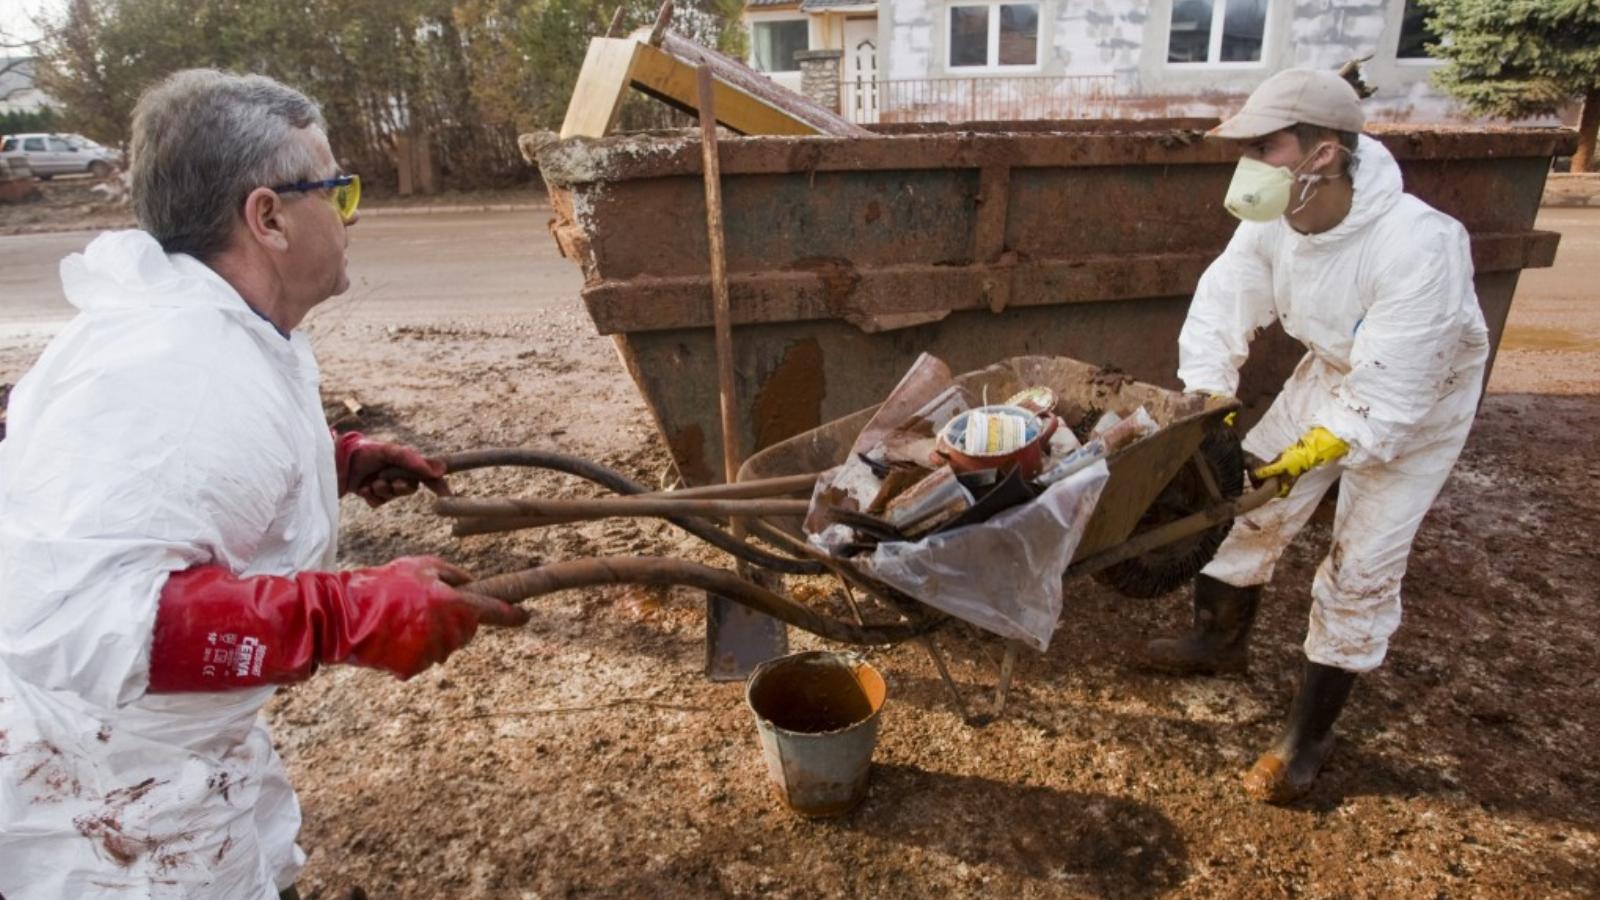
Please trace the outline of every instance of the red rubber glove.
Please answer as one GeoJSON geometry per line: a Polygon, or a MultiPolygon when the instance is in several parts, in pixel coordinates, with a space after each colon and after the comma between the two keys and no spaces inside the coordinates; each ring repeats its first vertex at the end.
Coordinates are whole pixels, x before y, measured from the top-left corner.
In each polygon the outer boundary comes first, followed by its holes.
{"type": "Polygon", "coordinates": [[[352,492],[360,496],[372,507],[378,507],[389,500],[415,493],[420,482],[439,495],[448,495],[450,491],[444,479],[446,472],[443,461],[425,457],[415,449],[399,444],[373,440],[358,432],[348,432],[334,437],[338,492],[341,497],[352,492]]]}
{"type": "Polygon", "coordinates": [[[433,557],[406,557],[379,567],[338,573],[308,572],[291,577],[259,576],[240,579],[219,565],[194,567],[171,575],[159,598],[150,663],[150,693],[207,692],[303,681],[323,664],[346,664],[388,670],[404,680],[443,660],[473,637],[479,624],[514,626],[526,623],[529,612],[489,597],[452,588],[471,579],[465,572],[433,557]]]}

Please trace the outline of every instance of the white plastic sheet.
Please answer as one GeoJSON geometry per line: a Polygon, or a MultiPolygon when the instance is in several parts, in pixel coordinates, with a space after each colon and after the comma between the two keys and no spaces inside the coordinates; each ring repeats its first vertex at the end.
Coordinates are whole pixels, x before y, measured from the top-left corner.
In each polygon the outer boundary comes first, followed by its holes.
{"type": "Polygon", "coordinates": [[[985,522],[930,535],[918,541],[879,544],[867,564],[877,578],[935,608],[998,635],[1020,640],[1040,651],[1047,649],[1063,608],[1062,580],[1110,473],[1104,461],[1100,461],[1055,484],[1034,501],[1003,512],[985,522]]]}

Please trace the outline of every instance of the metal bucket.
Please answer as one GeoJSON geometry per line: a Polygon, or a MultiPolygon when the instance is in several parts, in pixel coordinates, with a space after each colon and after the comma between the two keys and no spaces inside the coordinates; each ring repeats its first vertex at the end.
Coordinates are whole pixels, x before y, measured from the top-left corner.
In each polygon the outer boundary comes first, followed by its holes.
{"type": "Polygon", "coordinates": [[[755,716],[769,777],[780,799],[794,811],[807,817],[825,817],[845,814],[864,799],[886,691],[886,684],[877,669],[855,655],[811,650],[770,661],[757,667],[747,682],[746,700],[755,716]]]}

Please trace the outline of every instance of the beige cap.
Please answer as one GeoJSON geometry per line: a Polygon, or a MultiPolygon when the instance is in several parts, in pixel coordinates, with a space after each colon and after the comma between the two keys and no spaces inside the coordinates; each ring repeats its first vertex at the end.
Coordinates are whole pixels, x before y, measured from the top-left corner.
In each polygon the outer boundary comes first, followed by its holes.
{"type": "Polygon", "coordinates": [[[1343,78],[1331,70],[1296,68],[1276,73],[1256,88],[1240,111],[1207,133],[1208,137],[1232,139],[1253,139],[1298,124],[1310,124],[1344,132],[1360,133],[1364,127],[1365,119],[1356,90],[1343,78]]]}

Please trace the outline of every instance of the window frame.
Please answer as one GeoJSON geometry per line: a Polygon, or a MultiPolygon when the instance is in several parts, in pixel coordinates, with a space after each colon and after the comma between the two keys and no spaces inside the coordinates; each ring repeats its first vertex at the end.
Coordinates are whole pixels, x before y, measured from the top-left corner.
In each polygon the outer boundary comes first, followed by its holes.
{"type": "Polygon", "coordinates": [[[809,16],[801,13],[793,15],[774,15],[749,19],[750,56],[749,61],[750,67],[763,76],[798,76],[802,71],[797,61],[795,69],[783,70],[764,70],[758,66],[756,31],[759,26],[768,25],[793,24],[797,23],[803,25],[806,31],[806,46],[800,52],[811,49],[811,22],[809,16]]]}
{"type": "Polygon", "coordinates": [[[1271,32],[1281,4],[1268,0],[1262,26],[1262,50],[1259,59],[1252,61],[1224,61],[1220,59],[1228,4],[1234,0],[1212,0],[1212,21],[1209,35],[1206,60],[1179,62],[1170,60],[1171,49],[1173,4],[1168,6],[1165,30],[1167,39],[1161,55],[1167,66],[1182,69],[1193,69],[1200,68],[1226,70],[1238,70],[1262,68],[1266,66],[1268,57],[1267,40],[1271,32]]]}
{"type": "MultiPolygon", "coordinates": [[[[1399,52],[1401,43],[1404,36],[1405,18],[1406,8],[1413,0],[1402,0],[1395,22],[1393,44],[1391,50],[1391,55],[1396,66],[1424,69],[1431,69],[1442,65],[1447,61],[1431,55],[1426,55],[1418,57],[1402,57],[1399,52]]],[[[1446,38],[1442,35],[1437,37],[1440,44],[1445,43],[1446,38]]]]}
{"type": "Polygon", "coordinates": [[[958,0],[943,6],[944,38],[943,71],[950,73],[964,74],[985,73],[1014,73],[1037,72],[1042,70],[1045,41],[1045,0],[958,0]],[[1032,5],[1036,11],[1035,59],[1032,64],[999,64],[1000,26],[1000,6],[1032,5]],[[986,63],[980,66],[958,66],[950,63],[953,37],[953,11],[957,8],[986,7],[989,11],[987,43],[985,55],[986,63]]]}

